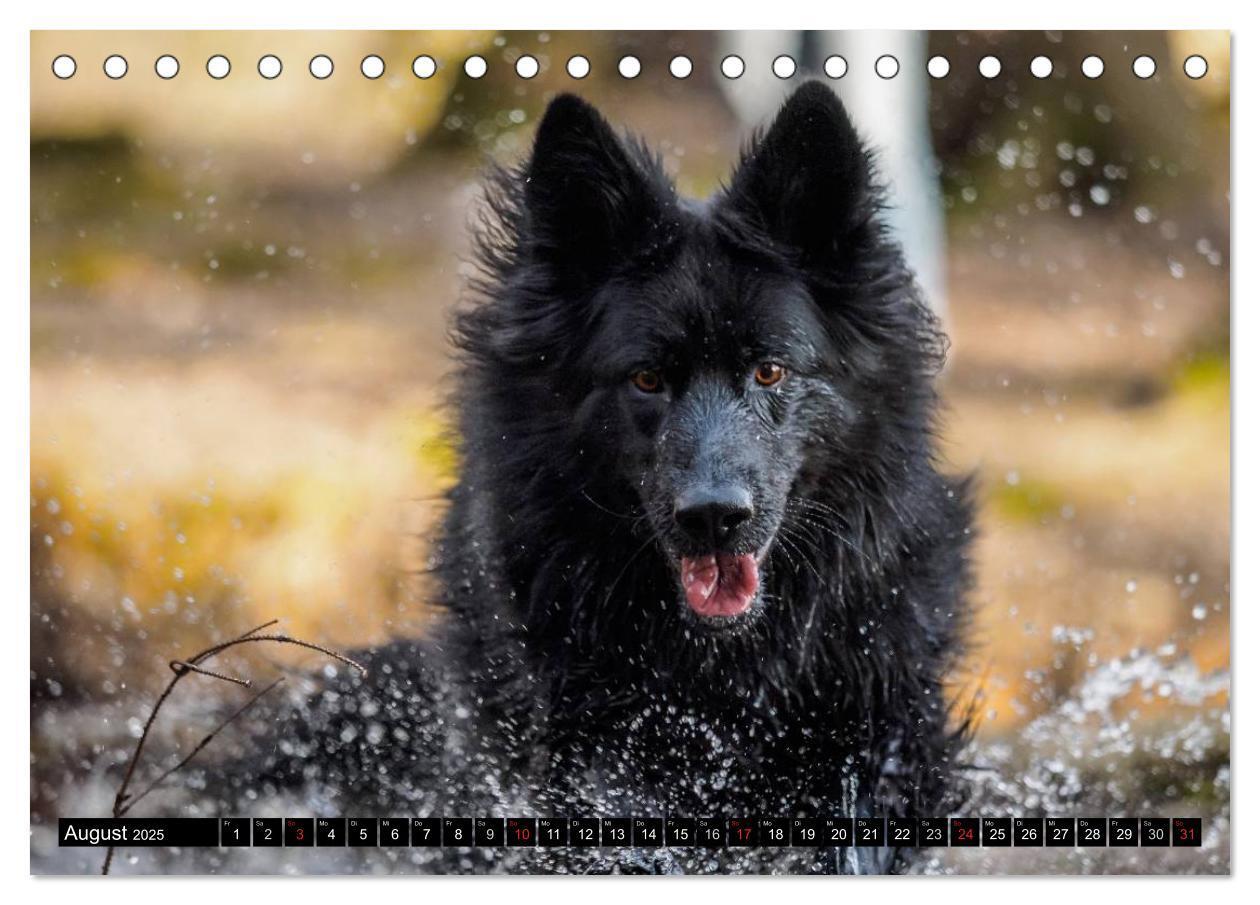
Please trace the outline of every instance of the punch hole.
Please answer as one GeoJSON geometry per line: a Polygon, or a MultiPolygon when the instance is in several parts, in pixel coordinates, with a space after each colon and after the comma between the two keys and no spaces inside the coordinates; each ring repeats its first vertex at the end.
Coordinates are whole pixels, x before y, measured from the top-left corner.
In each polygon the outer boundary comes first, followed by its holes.
{"type": "Polygon", "coordinates": [[[519,57],[515,64],[515,69],[518,76],[523,79],[531,79],[538,75],[541,66],[535,57],[526,54],[519,57]]]}
{"type": "Polygon", "coordinates": [[[929,76],[935,79],[942,79],[949,75],[951,66],[949,60],[945,57],[941,55],[932,56],[927,62],[926,67],[929,76]]]}
{"type": "Polygon", "coordinates": [[[371,54],[364,57],[361,62],[360,69],[363,76],[369,79],[374,80],[380,78],[385,72],[385,64],[382,58],[376,54],[371,54]]]}
{"type": "Polygon", "coordinates": [[[847,74],[848,66],[847,60],[842,56],[833,54],[826,58],[823,65],[824,74],[831,79],[838,79],[842,78],[847,74]]]}
{"type": "Polygon", "coordinates": [[[1208,64],[1205,58],[1200,55],[1195,54],[1187,57],[1183,64],[1183,70],[1188,78],[1196,80],[1203,78],[1208,72],[1208,64]]]}
{"type": "Polygon", "coordinates": [[[1038,55],[1030,61],[1030,72],[1036,79],[1045,79],[1051,76],[1053,72],[1053,62],[1049,57],[1042,55],[1038,55]]]}
{"type": "Polygon", "coordinates": [[[1105,64],[1101,57],[1094,55],[1089,55],[1082,60],[1081,67],[1082,74],[1087,78],[1092,80],[1101,77],[1105,70],[1105,64]]]}
{"type": "Polygon", "coordinates": [[[165,54],[160,56],[155,60],[154,69],[159,78],[166,80],[174,78],[179,72],[180,66],[177,58],[169,54],[165,54]]]}
{"type": "Polygon", "coordinates": [[[429,55],[422,54],[414,58],[411,68],[414,75],[420,79],[429,79],[436,73],[437,69],[436,61],[429,55]]]}
{"type": "Polygon", "coordinates": [[[591,68],[589,60],[585,57],[581,55],[575,55],[570,57],[566,64],[566,71],[571,78],[580,80],[585,78],[589,75],[591,68]]]}
{"type": "Polygon", "coordinates": [[[268,80],[277,78],[283,70],[283,65],[281,60],[276,56],[272,54],[267,54],[260,58],[258,62],[258,69],[259,75],[268,80]]]}
{"type": "Polygon", "coordinates": [[[229,60],[225,55],[217,54],[212,56],[207,60],[206,69],[208,74],[214,79],[219,80],[227,77],[231,70],[231,64],[229,60]]]}
{"type": "Polygon", "coordinates": [[[52,62],[52,70],[54,75],[61,80],[72,78],[77,70],[77,64],[74,58],[69,55],[63,54],[56,56],[52,62]]]}
{"type": "Polygon", "coordinates": [[[1157,65],[1155,60],[1149,55],[1140,55],[1133,60],[1132,65],[1132,71],[1135,76],[1140,79],[1145,80],[1154,76],[1157,70],[1157,65]]]}
{"type": "Polygon", "coordinates": [[[875,63],[875,70],[877,75],[883,79],[892,79],[899,73],[900,65],[896,57],[888,54],[879,57],[875,63]]]}
{"type": "Polygon", "coordinates": [[[463,68],[466,76],[473,79],[479,79],[483,77],[488,70],[488,65],[484,57],[477,55],[473,55],[466,58],[463,68]]]}
{"type": "Polygon", "coordinates": [[[321,80],[327,79],[334,72],[334,64],[331,58],[324,54],[320,54],[312,57],[308,65],[308,69],[312,77],[321,80]]]}
{"type": "Polygon", "coordinates": [[[693,65],[691,59],[684,55],[679,55],[670,60],[669,68],[672,76],[677,79],[684,79],[690,76],[693,70],[693,65]]]}
{"type": "Polygon", "coordinates": [[[987,79],[993,79],[1000,75],[1002,68],[1001,61],[995,56],[991,55],[987,55],[979,61],[978,70],[981,76],[987,79]]]}
{"type": "Polygon", "coordinates": [[[114,54],[107,57],[104,61],[103,66],[103,70],[107,77],[115,80],[123,78],[127,74],[128,68],[128,64],[126,60],[122,55],[114,54]]]}
{"type": "Polygon", "coordinates": [[[745,71],[745,64],[742,58],[737,55],[732,54],[723,58],[720,64],[720,70],[723,76],[729,79],[736,79],[741,77],[745,71]]]}
{"type": "Polygon", "coordinates": [[[789,79],[796,73],[796,62],[792,56],[785,54],[776,57],[772,63],[772,70],[775,76],[781,79],[789,79]]]}
{"type": "Polygon", "coordinates": [[[638,58],[632,55],[626,55],[621,58],[618,63],[618,72],[623,78],[630,79],[636,78],[641,72],[641,64],[638,58]]]}

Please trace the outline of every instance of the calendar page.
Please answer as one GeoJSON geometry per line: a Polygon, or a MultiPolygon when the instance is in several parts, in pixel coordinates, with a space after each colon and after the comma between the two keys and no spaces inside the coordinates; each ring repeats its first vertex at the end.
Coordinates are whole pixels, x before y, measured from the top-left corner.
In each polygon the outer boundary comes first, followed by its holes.
{"type": "Polygon", "coordinates": [[[1015,31],[123,30],[30,32],[30,872],[38,874],[847,874],[1230,874],[1231,804],[1231,36],[1225,31],[1015,31]]]}

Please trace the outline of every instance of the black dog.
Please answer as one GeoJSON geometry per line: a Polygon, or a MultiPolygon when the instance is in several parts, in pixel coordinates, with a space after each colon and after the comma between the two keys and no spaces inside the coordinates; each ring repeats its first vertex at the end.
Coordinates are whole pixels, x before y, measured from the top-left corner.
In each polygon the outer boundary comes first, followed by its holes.
{"type": "MultiPolygon", "coordinates": [[[[456,317],[462,469],[435,552],[445,614],[430,640],[379,650],[368,685],[327,690],[304,716],[307,742],[288,741],[266,769],[270,778],[316,779],[359,811],[462,814],[747,816],[940,815],[954,802],[960,729],[953,727],[943,682],[960,648],[971,516],[966,483],[943,477],[933,465],[934,379],[945,346],[897,247],[884,230],[871,159],[834,94],[817,82],[793,93],[766,133],[749,146],[726,189],[704,203],[681,199],[645,148],[619,139],[598,112],[575,96],[559,96],[544,115],[529,162],[495,177],[480,245],[479,300],[456,317]]],[[[705,870],[889,870],[900,864],[893,848],[834,852],[713,856],[672,849],[666,867],[705,870]]],[[[604,851],[605,866],[661,868],[661,860],[604,851]]],[[[584,862],[533,856],[509,869],[567,869],[584,862]]]]}

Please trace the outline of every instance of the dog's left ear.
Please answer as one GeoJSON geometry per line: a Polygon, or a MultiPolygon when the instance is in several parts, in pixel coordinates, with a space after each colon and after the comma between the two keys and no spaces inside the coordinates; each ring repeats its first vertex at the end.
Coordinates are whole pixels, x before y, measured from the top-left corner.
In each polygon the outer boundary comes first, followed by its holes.
{"type": "Polygon", "coordinates": [[[767,132],[747,149],[722,203],[742,218],[747,218],[770,238],[801,254],[810,263],[822,264],[843,254],[856,233],[869,223],[876,203],[869,157],[841,102],[828,87],[818,81],[803,84],[787,99],[767,132]]]}
{"type": "Polygon", "coordinates": [[[672,190],[640,150],[624,143],[596,109],[576,96],[564,94],[554,99],[541,120],[527,169],[524,196],[534,253],[550,265],[557,283],[579,292],[606,276],[617,265],[663,239],[673,206],[672,190]]]}

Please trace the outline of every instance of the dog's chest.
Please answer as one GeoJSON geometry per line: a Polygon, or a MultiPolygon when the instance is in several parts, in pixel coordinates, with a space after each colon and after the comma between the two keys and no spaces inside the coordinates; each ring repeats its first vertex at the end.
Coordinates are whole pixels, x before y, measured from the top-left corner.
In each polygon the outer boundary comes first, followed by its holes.
{"type": "Polygon", "coordinates": [[[551,739],[553,777],[568,799],[590,801],[629,813],[674,813],[699,814],[727,812],[736,804],[757,813],[795,814],[835,797],[853,763],[838,735],[809,713],[776,713],[756,707],[713,709],[653,700],[568,727],[551,739]]]}

